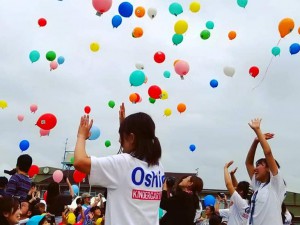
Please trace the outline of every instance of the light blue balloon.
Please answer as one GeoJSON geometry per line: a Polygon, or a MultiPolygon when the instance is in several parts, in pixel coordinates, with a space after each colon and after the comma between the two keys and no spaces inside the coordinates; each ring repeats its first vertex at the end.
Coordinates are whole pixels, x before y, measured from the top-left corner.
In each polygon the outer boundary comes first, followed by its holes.
{"type": "Polygon", "coordinates": [[[130,17],[132,15],[133,11],[133,5],[131,3],[127,2],[123,2],[119,5],[118,10],[120,15],[124,17],[130,17]]]}
{"type": "Polygon", "coordinates": [[[121,26],[122,21],[122,17],[119,15],[115,15],[112,19],[112,24],[113,28],[117,28],[120,24],[121,26]]]}
{"type": "Polygon", "coordinates": [[[218,85],[218,81],[214,79],[213,78],[210,82],[210,86],[213,88],[216,88],[218,85]]]}
{"type": "Polygon", "coordinates": [[[33,63],[39,60],[40,56],[40,53],[38,51],[34,50],[30,52],[29,57],[31,62],[33,63]]]}
{"type": "Polygon", "coordinates": [[[26,151],[29,147],[30,145],[28,140],[22,140],[19,144],[19,149],[20,147],[21,151],[26,151]]]}
{"type": "Polygon", "coordinates": [[[72,188],[74,192],[74,194],[78,195],[79,193],[79,187],[76,185],[72,185],[72,188]]]}
{"type": "Polygon", "coordinates": [[[163,217],[164,213],[163,209],[159,208],[159,219],[161,219],[163,217]]]}
{"type": "Polygon", "coordinates": [[[163,75],[164,75],[165,78],[170,78],[171,74],[170,71],[164,71],[163,75]]]}
{"type": "Polygon", "coordinates": [[[129,78],[129,83],[130,81],[131,86],[138,86],[142,85],[145,81],[146,77],[143,71],[141,70],[136,70],[132,72],[129,78]]]}
{"type": "Polygon", "coordinates": [[[89,138],[87,139],[91,140],[95,140],[99,138],[100,134],[100,129],[94,125],[93,125],[90,130],[91,134],[89,138]]]}
{"type": "Polygon", "coordinates": [[[290,49],[290,53],[291,55],[296,54],[300,51],[300,45],[297,43],[293,43],[290,47],[289,51],[290,49]]]}
{"type": "Polygon", "coordinates": [[[169,7],[169,11],[171,14],[176,16],[182,13],[183,11],[183,10],[182,6],[178,3],[175,2],[175,3],[170,4],[169,7]]]}
{"type": "Polygon", "coordinates": [[[209,29],[213,29],[214,27],[214,22],[210,21],[207,21],[206,24],[206,28],[209,29]]]}
{"type": "Polygon", "coordinates": [[[245,8],[248,3],[248,0],[237,0],[237,3],[240,7],[245,8]]]}
{"type": "Polygon", "coordinates": [[[280,48],[276,46],[272,48],[272,54],[275,56],[279,55],[281,50],[280,49],[280,48]]]}
{"type": "Polygon", "coordinates": [[[60,65],[64,63],[65,59],[63,56],[59,56],[57,59],[58,64],[60,64],[60,65]]]}

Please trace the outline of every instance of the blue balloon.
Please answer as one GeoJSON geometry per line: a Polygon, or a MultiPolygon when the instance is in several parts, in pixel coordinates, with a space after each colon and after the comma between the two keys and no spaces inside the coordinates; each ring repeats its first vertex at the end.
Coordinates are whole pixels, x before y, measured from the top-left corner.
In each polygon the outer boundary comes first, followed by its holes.
{"type": "Polygon", "coordinates": [[[132,15],[133,11],[133,5],[131,3],[127,2],[123,2],[119,5],[118,10],[120,15],[124,17],[130,17],[132,15]]]}
{"type": "Polygon", "coordinates": [[[65,59],[63,56],[59,56],[57,59],[58,64],[60,64],[60,65],[64,63],[65,59]]]}
{"type": "Polygon", "coordinates": [[[79,187],[76,185],[72,185],[72,188],[74,192],[74,194],[78,195],[79,191],[79,187]]]}
{"type": "Polygon", "coordinates": [[[138,86],[142,85],[145,81],[146,77],[143,71],[139,70],[136,70],[132,72],[129,78],[129,83],[130,81],[131,86],[138,86]]]}
{"type": "Polygon", "coordinates": [[[20,147],[21,151],[26,151],[29,147],[30,146],[29,141],[25,140],[22,140],[19,144],[19,149],[20,147]]]}
{"type": "Polygon", "coordinates": [[[291,54],[294,55],[292,54],[297,54],[300,50],[300,45],[298,43],[294,43],[290,46],[290,50],[289,48],[291,54]]]}
{"type": "Polygon", "coordinates": [[[117,28],[122,22],[122,17],[119,15],[115,15],[112,19],[112,24],[113,28],[117,28]]]}
{"type": "Polygon", "coordinates": [[[171,74],[169,71],[164,71],[163,75],[164,75],[165,78],[170,78],[171,74]]]}
{"type": "Polygon", "coordinates": [[[192,151],[193,152],[196,148],[197,147],[193,144],[192,143],[189,147],[191,152],[192,151]]]}
{"type": "Polygon", "coordinates": [[[210,82],[210,86],[213,88],[216,88],[218,85],[218,81],[214,79],[213,78],[210,82]]]}
{"type": "Polygon", "coordinates": [[[99,138],[100,134],[100,129],[97,127],[93,125],[90,130],[91,134],[89,138],[89,140],[97,140],[95,139],[99,138]]]}
{"type": "Polygon", "coordinates": [[[214,206],[215,204],[215,197],[211,195],[206,195],[204,198],[204,207],[209,206],[214,206]]]}

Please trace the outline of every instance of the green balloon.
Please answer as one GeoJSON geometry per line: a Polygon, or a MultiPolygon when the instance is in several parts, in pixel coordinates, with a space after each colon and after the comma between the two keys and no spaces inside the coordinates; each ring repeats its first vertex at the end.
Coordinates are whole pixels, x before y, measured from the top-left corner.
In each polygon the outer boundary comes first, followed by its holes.
{"type": "Polygon", "coordinates": [[[74,157],[71,157],[70,159],[70,163],[74,164],[74,157]]]}
{"type": "Polygon", "coordinates": [[[176,45],[180,44],[183,40],[183,35],[181,34],[174,34],[172,38],[172,41],[174,45],[176,45]]]}
{"type": "Polygon", "coordinates": [[[149,102],[153,104],[155,103],[156,99],[149,97],[149,102]]]}
{"type": "Polygon", "coordinates": [[[172,3],[171,5],[170,3],[169,10],[169,11],[171,14],[176,16],[182,13],[183,11],[183,10],[182,6],[178,3],[172,3]]]}
{"type": "Polygon", "coordinates": [[[34,50],[30,52],[29,56],[30,60],[32,63],[38,61],[40,57],[40,53],[38,51],[34,50]]]}
{"type": "Polygon", "coordinates": [[[203,30],[200,34],[200,36],[203,40],[207,40],[210,36],[210,31],[206,30],[203,30]]]}
{"type": "Polygon", "coordinates": [[[105,146],[107,147],[111,146],[111,142],[108,140],[105,141],[105,146]]]}
{"type": "Polygon", "coordinates": [[[48,61],[52,61],[55,60],[56,57],[56,53],[53,51],[48,51],[46,54],[46,58],[48,61]]]}
{"type": "Polygon", "coordinates": [[[214,23],[211,21],[207,21],[206,24],[206,28],[209,29],[213,29],[214,27],[214,23]]]}
{"type": "Polygon", "coordinates": [[[110,108],[114,108],[115,104],[116,103],[112,100],[111,99],[108,103],[108,105],[110,108]]]}

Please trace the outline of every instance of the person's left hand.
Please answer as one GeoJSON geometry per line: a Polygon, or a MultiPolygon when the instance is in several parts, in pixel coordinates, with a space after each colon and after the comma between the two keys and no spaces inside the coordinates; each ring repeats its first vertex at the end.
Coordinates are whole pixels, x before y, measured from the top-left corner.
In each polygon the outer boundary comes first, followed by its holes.
{"type": "Polygon", "coordinates": [[[254,118],[256,119],[252,119],[250,123],[247,124],[254,130],[256,130],[260,129],[261,120],[263,119],[259,118],[254,118]]]}
{"type": "Polygon", "coordinates": [[[80,124],[78,130],[77,138],[82,137],[82,138],[87,139],[89,138],[91,134],[90,130],[93,124],[93,120],[91,119],[90,121],[89,116],[90,115],[85,115],[81,117],[80,124]]]}
{"type": "Polygon", "coordinates": [[[228,168],[227,169],[232,165],[234,161],[229,161],[231,162],[227,162],[224,167],[224,168],[228,168]]]}

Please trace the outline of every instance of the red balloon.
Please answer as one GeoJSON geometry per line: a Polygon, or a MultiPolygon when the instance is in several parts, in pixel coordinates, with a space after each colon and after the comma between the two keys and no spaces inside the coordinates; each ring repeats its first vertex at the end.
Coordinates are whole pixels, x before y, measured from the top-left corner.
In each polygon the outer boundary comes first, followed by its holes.
{"type": "Polygon", "coordinates": [[[249,74],[253,77],[255,78],[259,73],[259,68],[255,66],[252,66],[249,70],[249,74]]]}
{"type": "Polygon", "coordinates": [[[35,175],[39,173],[39,167],[35,165],[31,165],[31,166],[28,172],[28,176],[31,178],[35,175]]]}
{"type": "Polygon", "coordinates": [[[86,114],[89,114],[91,110],[90,106],[85,106],[84,110],[86,114]]]}
{"type": "Polygon", "coordinates": [[[47,198],[47,191],[45,191],[43,195],[43,198],[46,202],[47,198]]]}
{"type": "Polygon", "coordinates": [[[149,96],[154,99],[160,99],[161,97],[162,91],[160,87],[156,85],[153,85],[149,87],[148,92],[149,96]]]}
{"type": "Polygon", "coordinates": [[[47,23],[47,20],[44,18],[40,18],[38,21],[38,23],[40,27],[44,27],[47,23]]]}
{"type": "Polygon", "coordinates": [[[159,51],[154,54],[154,59],[156,63],[161,63],[165,61],[165,54],[163,52],[159,51]]]}
{"type": "Polygon", "coordinates": [[[82,182],[82,181],[86,176],[86,174],[81,172],[77,170],[75,170],[73,174],[73,178],[76,183],[78,183],[82,182]]]}
{"type": "Polygon", "coordinates": [[[55,115],[54,115],[50,113],[46,113],[46,114],[41,115],[37,122],[36,125],[40,127],[41,129],[46,130],[50,130],[55,127],[57,123],[57,119],[56,119],[55,115]]]}

